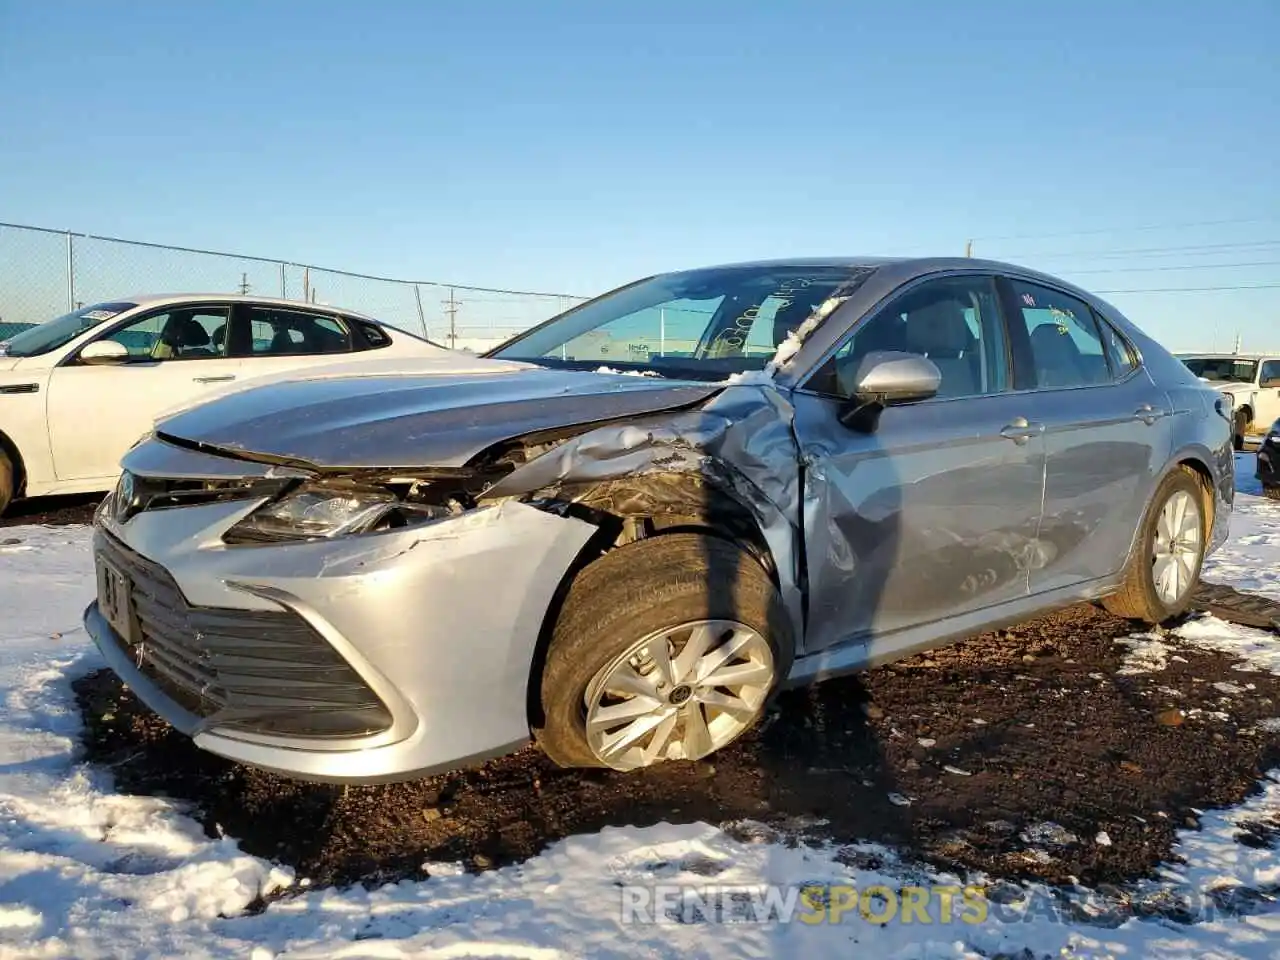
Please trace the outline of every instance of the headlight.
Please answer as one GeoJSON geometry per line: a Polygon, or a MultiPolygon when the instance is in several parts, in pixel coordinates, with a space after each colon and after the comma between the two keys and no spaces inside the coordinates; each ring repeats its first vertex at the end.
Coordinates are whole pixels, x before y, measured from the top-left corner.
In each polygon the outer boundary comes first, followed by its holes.
{"type": "Polygon", "coordinates": [[[302,486],[278,500],[265,504],[226,533],[224,540],[229,543],[275,542],[296,540],[329,539],[352,534],[404,527],[452,516],[456,511],[445,506],[403,501],[385,489],[338,485],[312,484],[302,486]]]}

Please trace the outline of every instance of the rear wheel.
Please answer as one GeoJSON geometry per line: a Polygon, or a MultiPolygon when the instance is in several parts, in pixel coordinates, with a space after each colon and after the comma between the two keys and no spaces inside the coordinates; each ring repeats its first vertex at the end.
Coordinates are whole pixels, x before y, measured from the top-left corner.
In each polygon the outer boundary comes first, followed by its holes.
{"type": "Polygon", "coordinates": [[[1199,578],[1209,531],[1203,484],[1198,474],[1188,468],[1180,468],[1161,481],[1144,520],[1121,589],[1113,595],[1102,600],[1102,605],[1113,615],[1157,624],[1185,612],[1199,578]]]}
{"type": "Polygon", "coordinates": [[[1233,419],[1233,443],[1234,449],[1238,451],[1244,449],[1244,442],[1249,424],[1249,417],[1244,409],[1235,412],[1233,419]]]}
{"type": "Polygon", "coordinates": [[[630,771],[669,760],[698,760],[728,745],[757,723],[777,685],[790,669],[793,648],[788,619],[775,586],[762,565],[735,544],[712,536],[674,532],[621,547],[582,570],[570,588],[555,627],[541,681],[542,725],[533,729],[538,743],[553,761],[564,767],[605,767],[630,771]]]}
{"type": "Polygon", "coordinates": [[[13,498],[14,490],[14,466],[10,458],[4,451],[0,449],[0,515],[3,515],[13,498]]]}

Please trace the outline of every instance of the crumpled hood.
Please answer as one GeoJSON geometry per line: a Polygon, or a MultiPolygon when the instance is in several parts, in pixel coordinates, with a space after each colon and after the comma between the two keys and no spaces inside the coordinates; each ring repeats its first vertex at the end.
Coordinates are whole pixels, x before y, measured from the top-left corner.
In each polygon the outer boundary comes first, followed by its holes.
{"type": "Polygon", "coordinates": [[[644,377],[546,369],[530,365],[475,359],[472,373],[446,369],[425,373],[420,363],[386,367],[386,372],[372,372],[367,364],[300,373],[248,389],[238,389],[156,423],[159,434],[232,452],[329,468],[459,467],[492,444],[529,433],[651,413],[703,401],[724,386],[644,377]]]}

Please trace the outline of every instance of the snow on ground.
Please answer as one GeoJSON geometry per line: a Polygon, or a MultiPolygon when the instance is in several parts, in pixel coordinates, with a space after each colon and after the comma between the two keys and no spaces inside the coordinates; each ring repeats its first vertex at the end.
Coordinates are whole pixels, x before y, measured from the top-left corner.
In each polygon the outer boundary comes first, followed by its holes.
{"type": "MultiPolygon", "coordinates": [[[[79,764],[76,754],[77,715],[69,680],[102,664],[79,626],[79,614],[94,592],[87,529],[27,527],[0,529],[0,935],[0,960],[12,957],[141,958],[163,957],[340,958],[552,958],[629,956],[703,958],[857,955],[911,958],[1018,956],[1280,958],[1280,851],[1237,843],[1237,833],[1250,822],[1280,822],[1280,771],[1245,805],[1203,815],[1201,829],[1182,832],[1174,860],[1154,879],[1128,892],[1124,914],[1117,894],[996,885],[989,901],[974,900],[965,885],[982,885],[983,878],[930,875],[869,844],[860,858],[818,847],[780,843],[767,828],[725,831],[707,824],[608,829],[562,841],[523,864],[473,876],[447,864],[431,867],[432,879],[369,890],[296,890],[255,915],[244,910],[260,894],[295,884],[289,872],[240,852],[233,837],[211,840],[176,804],[113,793],[109,776],[79,764]],[[1197,922],[1162,920],[1181,910],[1197,922]]],[[[1203,616],[1173,631],[1131,637],[1125,672],[1159,671],[1186,644],[1239,656],[1243,690],[1250,670],[1280,671],[1280,651],[1273,636],[1203,616]]],[[[1280,506],[1242,493],[1229,546],[1206,566],[1206,577],[1280,597],[1280,506]]],[[[1032,838],[1051,851],[1056,824],[1042,824],[1032,838]]]]}
{"type": "Polygon", "coordinates": [[[1206,580],[1229,584],[1241,590],[1258,593],[1280,601],[1280,565],[1275,562],[1280,545],[1280,501],[1270,501],[1260,496],[1261,488],[1254,475],[1254,454],[1238,454],[1236,458],[1237,486],[1238,495],[1232,517],[1230,542],[1205,562],[1203,575],[1206,580]]]}

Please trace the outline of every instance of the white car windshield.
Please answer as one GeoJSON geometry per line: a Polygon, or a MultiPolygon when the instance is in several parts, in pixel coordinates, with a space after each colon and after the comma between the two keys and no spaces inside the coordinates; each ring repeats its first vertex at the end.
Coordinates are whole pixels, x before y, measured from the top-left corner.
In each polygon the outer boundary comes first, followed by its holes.
{"type": "Polygon", "coordinates": [[[6,343],[5,355],[17,358],[39,356],[66,345],[85,332],[123,312],[134,308],[137,304],[125,302],[105,302],[86,306],[73,312],[40,324],[17,334],[6,343]]]}
{"type": "Polygon", "coordinates": [[[1209,381],[1220,382],[1253,383],[1256,377],[1257,361],[1234,358],[1200,357],[1182,357],[1184,364],[1197,376],[1209,381]]]}
{"type": "Polygon", "coordinates": [[[796,263],[709,268],[659,275],[613,291],[554,318],[500,346],[487,356],[576,369],[614,368],[695,380],[719,380],[734,373],[763,369],[785,339],[830,298],[847,296],[871,274],[872,268],[862,266],[796,263]]]}

